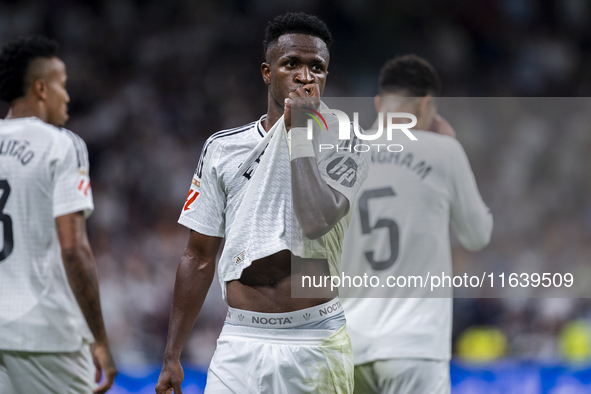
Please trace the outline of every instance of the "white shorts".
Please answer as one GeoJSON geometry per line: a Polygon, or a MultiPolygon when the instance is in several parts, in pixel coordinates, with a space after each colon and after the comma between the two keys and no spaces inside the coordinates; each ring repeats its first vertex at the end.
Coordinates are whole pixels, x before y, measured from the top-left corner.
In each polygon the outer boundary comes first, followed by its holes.
{"type": "Polygon", "coordinates": [[[53,393],[58,394],[90,394],[97,386],[94,379],[96,369],[93,362],[90,350],[90,346],[86,344],[78,352],[54,353],[26,352],[0,350],[0,393],[7,394],[53,393]]]}
{"type": "Polygon", "coordinates": [[[354,378],[356,383],[354,393],[363,394],[381,393],[388,394],[449,394],[451,390],[449,362],[440,360],[416,359],[390,359],[376,361],[355,366],[354,378]]]}
{"type": "Polygon", "coordinates": [[[227,320],[217,343],[217,347],[208,371],[205,394],[232,393],[240,394],[317,393],[328,393],[351,394],[353,390],[353,360],[350,340],[346,333],[342,308],[338,299],[322,305],[294,312],[277,314],[265,314],[238,310],[230,308],[227,320]],[[260,328],[269,326],[274,327],[286,325],[290,328],[260,328]],[[334,328],[335,324],[341,323],[338,328],[334,328]]]}

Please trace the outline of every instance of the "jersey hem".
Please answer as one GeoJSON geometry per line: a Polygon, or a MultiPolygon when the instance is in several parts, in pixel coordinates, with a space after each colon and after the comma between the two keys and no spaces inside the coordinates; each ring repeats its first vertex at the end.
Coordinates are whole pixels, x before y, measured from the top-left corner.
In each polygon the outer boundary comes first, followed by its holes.
{"type": "Polygon", "coordinates": [[[83,211],[85,218],[88,218],[92,213],[94,209],[94,205],[87,202],[76,205],[70,205],[63,207],[54,208],[53,217],[54,219],[58,217],[77,212],[83,211]]]}
{"type": "Polygon", "coordinates": [[[178,223],[192,230],[207,236],[224,237],[224,231],[208,226],[204,225],[189,218],[181,216],[178,221],[178,223]]]}

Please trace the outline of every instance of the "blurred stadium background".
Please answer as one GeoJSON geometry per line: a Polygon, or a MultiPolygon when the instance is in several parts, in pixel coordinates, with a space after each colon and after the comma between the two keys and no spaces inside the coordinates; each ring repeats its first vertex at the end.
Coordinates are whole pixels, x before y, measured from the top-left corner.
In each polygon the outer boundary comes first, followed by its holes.
{"type": "MultiPolygon", "coordinates": [[[[326,96],[372,96],[376,93],[378,72],[384,61],[398,54],[415,53],[429,59],[440,72],[445,96],[517,97],[540,96],[588,96],[591,91],[591,2],[580,0],[418,0],[410,1],[344,0],[337,1],[291,0],[288,5],[266,0],[204,0],[0,1],[0,45],[20,36],[44,34],[61,42],[61,56],[68,66],[71,118],[68,127],[83,137],[88,144],[96,209],[88,224],[98,266],[105,317],[115,356],[122,370],[113,393],[152,393],[165,343],[175,270],[189,232],[176,222],[204,141],[212,132],[257,120],[266,110],[266,89],[260,77],[263,31],[269,19],[288,10],[312,12],[327,23],[334,37],[326,96]]],[[[588,123],[575,127],[537,128],[492,130],[475,121],[470,128],[454,125],[470,159],[484,199],[495,215],[495,228],[490,246],[480,253],[465,252],[454,242],[454,261],[463,267],[473,265],[488,271],[500,266],[543,267],[552,273],[565,266],[591,267],[591,136],[588,123]]],[[[584,393],[591,391],[591,302],[587,299],[562,298],[498,299],[455,299],[453,393],[584,393]]],[[[201,392],[203,373],[213,353],[226,311],[216,280],[183,354],[190,386],[185,393],[201,392]]],[[[7,105],[0,105],[0,116],[5,116],[7,105]]]]}

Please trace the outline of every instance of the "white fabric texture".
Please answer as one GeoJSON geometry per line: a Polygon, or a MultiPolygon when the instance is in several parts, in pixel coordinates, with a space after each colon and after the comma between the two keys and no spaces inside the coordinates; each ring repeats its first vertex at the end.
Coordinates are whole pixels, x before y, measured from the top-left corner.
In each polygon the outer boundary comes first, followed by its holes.
{"type": "MultiPolygon", "coordinates": [[[[219,276],[222,287],[225,291],[225,282],[240,278],[242,271],[257,260],[286,249],[291,250],[293,254],[304,258],[327,259],[332,274],[338,276],[342,241],[350,216],[345,216],[329,233],[315,240],[306,238],[293,210],[291,186],[291,168],[288,145],[287,131],[282,116],[242,164],[247,167],[257,160],[260,160],[256,171],[246,186],[240,190],[241,203],[230,230],[226,232],[226,243],[218,264],[219,276]]],[[[355,195],[367,173],[368,155],[346,152],[321,154],[316,157],[321,175],[328,185],[345,195],[350,201],[354,201],[355,195]],[[329,166],[332,162],[334,169],[338,163],[347,160],[354,164],[353,178],[347,179],[330,174],[329,166]]],[[[334,119],[328,115],[329,129],[316,135],[313,142],[317,145],[322,139],[338,144],[338,128],[334,119]]],[[[237,172],[234,177],[242,177],[241,172],[237,172]]]]}
{"type": "Polygon", "coordinates": [[[10,351],[6,352],[0,350],[0,394],[28,394],[32,393],[63,394],[89,394],[98,386],[94,381],[96,368],[93,362],[90,347],[87,343],[79,350],[75,352],[53,353],[21,352],[10,351]]]}
{"type": "Polygon", "coordinates": [[[438,360],[412,359],[391,359],[381,360],[356,366],[354,374],[355,383],[354,394],[450,394],[451,388],[449,362],[438,360]]]}
{"type": "Polygon", "coordinates": [[[288,393],[293,394],[322,393],[351,394],[353,390],[353,363],[350,342],[344,325],[338,330],[303,330],[258,328],[230,325],[226,324],[222,330],[214,356],[208,370],[205,394],[267,394],[288,393]]]}
{"type": "Polygon", "coordinates": [[[88,156],[85,144],[78,136],[68,130],[56,128],[36,118],[0,120],[0,178],[2,211],[0,215],[3,236],[0,240],[0,249],[4,251],[0,259],[0,349],[26,351],[64,352],[79,350],[84,341],[91,342],[93,338],[69,285],[64,268],[55,223],[55,217],[83,210],[88,217],[93,208],[92,194],[88,172],[88,156]],[[7,247],[12,239],[13,247],[9,254],[7,247]]]}
{"type": "MultiPolygon", "coordinates": [[[[450,221],[460,242],[469,249],[483,248],[489,241],[493,224],[492,215],[482,200],[464,150],[456,139],[430,132],[412,130],[418,141],[411,141],[401,134],[392,140],[379,142],[404,145],[404,151],[397,153],[373,152],[370,172],[358,195],[366,197],[367,205],[363,213],[358,199],[343,246],[342,270],[345,275],[374,275],[380,277],[380,283],[386,283],[386,277],[439,275],[452,275],[451,252],[449,236],[450,221]],[[375,228],[380,220],[396,224],[398,234],[390,239],[388,228],[375,228]],[[373,252],[374,263],[389,261],[379,269],[373,269],[366,255],[373,252]],[[364,233],[361,222],[362,213],[367,221],[364,233]]],[[[359,288],[340,291],[352,341],[356,365],[391,358],[417,358],[449,360],[451,355],[452,298],[430,298],[428,291],[415,288],[359,288]]],[[[447,286],[442,297],[452,297],[452,290],[447,286]]]]}
{"type": "MultiPolygon", "coordinates": [[[[297,236],[299,245],[304,245],[303,234],[291,231],[292,220],[291,203],[291,171],[285,126],[281,117],[267,134],[262,126],[263,116],[257,121],[234,129],[224,130],[214,134],[205,143],[180,218],[179,223],[201,234],[226,238],[226,245],[218,269],[223,298],[226,299],[226,281],[238,279],[243,271],[252,261],[284,249],[291,249],[293,237],[297,236]]],[[[329,186],[343,194],[352,206],[355,196],[367,174],[369,155],[342,150],[318,152],[318,143],[338,144],[338,123],[328,115],[329,130],[314,134],[313,144],[317,152],[316,157],[320,174],[329,186]]],[[[327,258],[332,275],[338,275],[343,237],[350,217],[350,212],[327,234],[307,246],[310,258],[327,258]]]]}

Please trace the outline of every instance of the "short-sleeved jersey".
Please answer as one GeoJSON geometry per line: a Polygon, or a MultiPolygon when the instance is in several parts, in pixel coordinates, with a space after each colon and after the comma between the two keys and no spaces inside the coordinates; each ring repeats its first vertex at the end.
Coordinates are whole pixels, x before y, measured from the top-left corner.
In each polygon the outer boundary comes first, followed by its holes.
{"type": "MultiPolygon", "coordinates": [[[[378,276],[383,285],[389,276],[418,276],[451,274],[451,255],[449,235],[450,222],[460,242],[470,250],[480,249],[488,243],[492,229],[492,215],[482,200],[466,155],[460,143],[454,138],[423,131],[412,131],[418,141],[410,141],[403,135],[385,143],[404,145],[401,152],[388,152],[384,146],[380,152],[372,151],[370,170],[366,181],[361,188],[343,246],[342,273],[348,276],[361,275],[378,276]]],[[[449,360],[451,353],[452,298],[413,298],[410,288],[387,289],[391,296],[379,289],[360,287],[350,293],[357,297],[342,299],[348,323],[347,329],[352,341],[356,364],[391,358],[420,358],[449,360]]]]}
{"type": "Polygon", "coordinates": [[[19,118],[0,120],[0,349],[39,352],[62,352],[78,350],[84,341],[92,341],[93,339],[68,282],[63,264],[55,222],[55,218],[71,213],[83,211],[87,217],[93,210],[92,192],[90,186],[87,148],[82,139],[69,130],[56,128],[36,118],[19,118]]]}
{"type": "Polygon", "coordinates": [[[241,189],[245,186],[254,173],[256,166],[241,168],[242,164],[253,150],[264,137],[266,133],[261,124],[263,117],[259,120],[237,128],[221,131],[214,134],[205,142],[191,185],[190,189],[178,222],[195,231],[205,235],[223,237],[230,227],[233,221],[240,203],[237,198],[241,189]],[[232,179],[238,171],[242,171],[243,176],[232,179]]]}
{"type": "MultiPolygon", "coordinates": [[[[206,141],[179,222],[193,230],[206,235],[222,237],[228,235],[244,198],[246,187],[254,175],[269,144],[264,145],[271,135],[267,135],[261,124],[265,117],[260,120],[241,127],[216,133],[206,141]]],[[[320,152],[317,156],[318,167],[321,175],[328,185],[342,193],[350,202],[351,207],[357,191],[367,172],[369,157],[361,159],[357,153],[344,150],[340,153],[320,152]],[[350,179],[345,175],[346,171],[354,167],[354,176],[350,179]],[[357,160],[352,159],[348,161],[348,157],[357,157],[357,160]]],[[[337,275],[340,262],[340,248],[349,217],[345,217],[322,239],[324,255],[312,258],[327,258],[332,271],[337,275]]],[[[239,278],[244,267],[241,263],[243,259],[238,253],[233,262],[226,262],[223,257],[218,269],[223,290],[227,281],[239,278]]],[[[244,237],[254,237],[261,240],[261,234],[245,234],[244,237]]],[[[273,233],[278,232],[265,227],[261,232],[269,230],[273,233]]],[[[289,167],[289,157],[286,163],[289,167]]]]}

